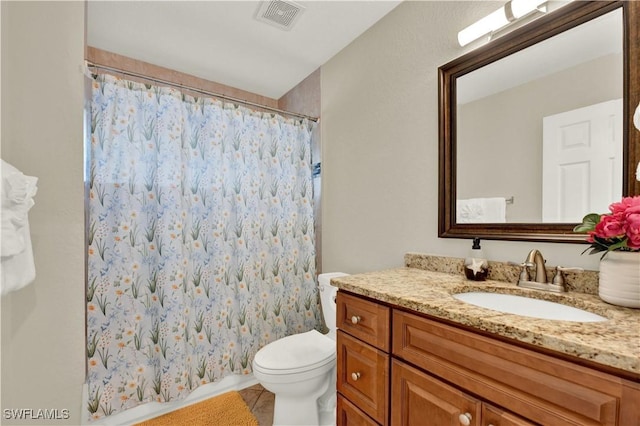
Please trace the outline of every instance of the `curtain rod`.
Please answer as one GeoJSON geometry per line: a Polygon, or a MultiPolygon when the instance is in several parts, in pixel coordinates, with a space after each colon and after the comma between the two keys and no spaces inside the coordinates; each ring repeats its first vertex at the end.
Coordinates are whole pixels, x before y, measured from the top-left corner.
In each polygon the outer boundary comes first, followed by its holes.
{"type": "Polygon", "coordinates": [[[182,89],[217,98],[222,99],[235,103],[254,107],[281,114],[303,119],[306,119],[313,122],[318,122],[319,118],[308,116],[303,114],[295,113],[287,111],[232,97],[204,90],[173,82],[160,79],[129,71],[103,65],[93,63],[89,61],[85,61],[87,67],[99,70],[110,71],[116,73],[133,77],[182,89]]]}

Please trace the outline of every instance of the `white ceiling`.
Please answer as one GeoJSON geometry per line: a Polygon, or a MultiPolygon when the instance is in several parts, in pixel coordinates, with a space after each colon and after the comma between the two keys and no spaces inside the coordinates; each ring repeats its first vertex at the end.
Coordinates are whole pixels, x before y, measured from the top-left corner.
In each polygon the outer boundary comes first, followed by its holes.
{"type": "Polygon", "coordinates": [[[297,1],[305,10],[290,30],[285,31],[254,19],[261,2],[244,0],[226,1],[90,1],[87,8],[87,43],[91,46],[168,68],[272,98],[278,99],[369,28],[401,2],[381,0],[357,1],[326,0],[320,1],[297,1]]]}

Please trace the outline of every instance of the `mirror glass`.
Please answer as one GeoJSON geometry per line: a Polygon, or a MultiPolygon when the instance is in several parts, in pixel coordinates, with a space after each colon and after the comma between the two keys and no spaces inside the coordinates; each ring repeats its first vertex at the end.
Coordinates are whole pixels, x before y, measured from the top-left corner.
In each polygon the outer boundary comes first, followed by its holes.
{"type": "Polygon", "coordinates": [[[579,223],[588,212],[606,212],[610,203],[620,199],[623,191],[623,103],[624,85],[623,10],[619,8],[460,76],[455,79],[456,145],[455,155],[456,187],[456,223],[579,223]]]}

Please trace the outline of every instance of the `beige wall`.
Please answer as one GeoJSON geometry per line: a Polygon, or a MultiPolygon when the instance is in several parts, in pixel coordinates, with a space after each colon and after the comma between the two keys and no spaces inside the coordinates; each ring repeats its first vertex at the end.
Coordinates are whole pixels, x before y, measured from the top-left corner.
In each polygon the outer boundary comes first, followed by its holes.
{"type": "MultiPolygon", "coordinates": [[[[438,91],[437,68],[473,48],[461,49],[456,42],[457,31],[498,8],[501,3],[489,2],[405,1],[354,42],[322,66],[321,120],[323,144],[323,271],[361,272],[402,265],[404,252],[412,251],[465,257],[472,243],[468,240],[437,238],[438,204],[438,91]]],[[[487,257],[497,260],[522,262],[531,248],[539,248],[552,265],[580,266],[597,270],[597,257],[580,255],[584,245],[517,242],[485,241],[483,247],[487,257]]]]}
{"type": "Polygon", "coordinates": [[[83,109],[83,75],[81,71],[84,53],[84,3],[80,1],[58,2],[2,2],[2,60],[2,108],[1,157],[25,173],[39,178],[35,204],[29,215],[37,278],[30,286],[1,298],[1,424],[20,424],[6,418],[4,410],[21,408],[69,410],[70,419],[53,421],[34,420],[26,423],[41,424],[79,424],[84,373],[84,281],[83,109]]]}

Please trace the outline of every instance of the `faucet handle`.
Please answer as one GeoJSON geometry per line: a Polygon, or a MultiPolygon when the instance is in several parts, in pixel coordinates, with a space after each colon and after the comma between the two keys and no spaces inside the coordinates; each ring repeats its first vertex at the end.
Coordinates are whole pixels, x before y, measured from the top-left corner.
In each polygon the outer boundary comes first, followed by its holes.
{"type": "Polygon", "coordinates": [[[568,267],[558,266],[555,268],[559,271],[566,272],[571,272],[580,273],[584,271],[584,269],[580,267],[568,267]]]}
{"type": "Polygon", "coordinates": [[[519,277],[519,281],[529,281],[530,279],[529,268],[536,265],[530,262],[525,262],[521,263],[509,261],[508,264],[514,266],[518,266],[522,268],[519,277]]]}
{"type": "Polygon", "coordinates": [[[563,272],[569,272],[580,273],[584,271],[584,269],[579,267],[566,267],[558,266],[554,269],[556,269],[555,275],[552,281],[553,284],[562,285],[566,284],[565,283],[564,279],[563,272]]]}

